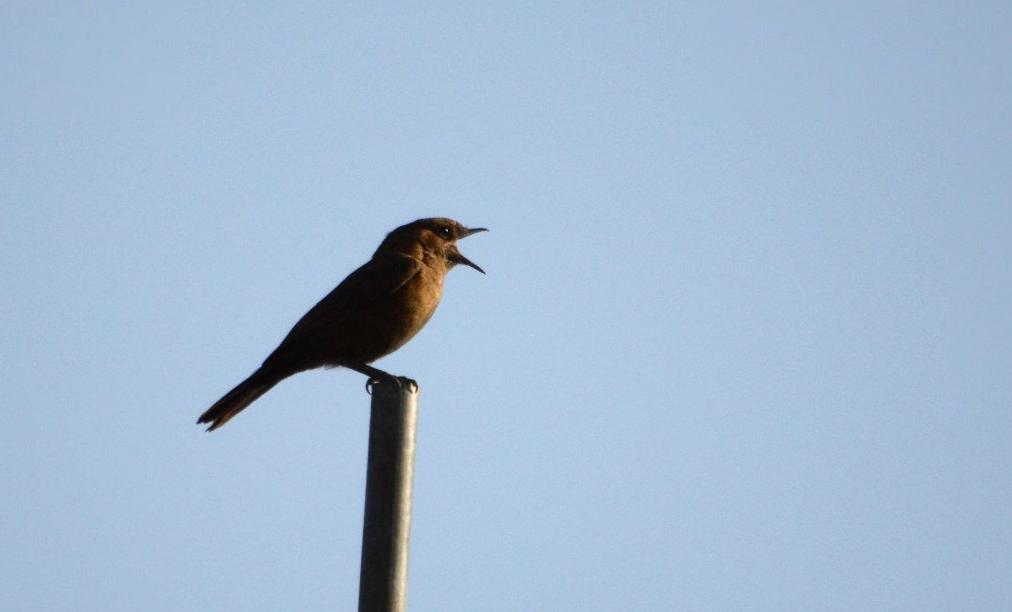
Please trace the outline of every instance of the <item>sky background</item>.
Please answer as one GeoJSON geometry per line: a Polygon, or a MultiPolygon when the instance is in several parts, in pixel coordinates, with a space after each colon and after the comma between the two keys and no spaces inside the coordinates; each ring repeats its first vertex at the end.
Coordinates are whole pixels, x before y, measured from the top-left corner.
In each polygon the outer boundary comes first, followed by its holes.
{"type": "Polygon", "coordinates": [[[1012,610],[1012,10],[1007,2],[699,3],[302,3],[298,5],[15,2],[0,7],[0,371],[3,426],[0,430],[0,609],[26,611],[351,610],[357,597],[369,401],[360,374],[338,369],[288,379],[214,435],[193,424],[199,413],[254,369],[305,311],[371,254],[388,230],[420,217],[447,216],[492,229],[460,244],[488,276],[461,267],[449,275],[440,309],[419,337],[377,365],[421,382],[409,597],[411,610],[841,610],[1012,610]]]}

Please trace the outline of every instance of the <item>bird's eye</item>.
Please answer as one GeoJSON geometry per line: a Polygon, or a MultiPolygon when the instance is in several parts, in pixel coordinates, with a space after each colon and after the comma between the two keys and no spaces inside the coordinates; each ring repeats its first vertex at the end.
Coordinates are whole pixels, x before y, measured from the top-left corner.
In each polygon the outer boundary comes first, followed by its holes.
{"type": "Polygon", "coordinates": [[[452,229],[448,226],[444,225],[437,228],[440,235],[446,238],[451,238],[453,234],[452,229]]]}

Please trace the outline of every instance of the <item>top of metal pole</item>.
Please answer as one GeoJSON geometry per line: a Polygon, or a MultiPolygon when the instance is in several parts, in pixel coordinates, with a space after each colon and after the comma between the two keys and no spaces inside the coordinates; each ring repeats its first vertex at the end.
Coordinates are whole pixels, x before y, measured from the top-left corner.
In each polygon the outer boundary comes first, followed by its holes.
{"type": "Polygon", "coordinates": [[[417,423],[418,386],[387,381],[372,385],[372,393],[359,600],[359,612],[404,612],[406,605],[414,459],[417,423]]]}

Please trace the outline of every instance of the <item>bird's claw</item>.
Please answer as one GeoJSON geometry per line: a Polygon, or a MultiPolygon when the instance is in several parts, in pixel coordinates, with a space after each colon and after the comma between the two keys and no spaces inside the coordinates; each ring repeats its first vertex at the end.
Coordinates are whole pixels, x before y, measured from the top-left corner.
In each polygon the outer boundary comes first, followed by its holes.
{"type": "Polygon", "coordinates": [[[414,380],[408,377],[398,376],[397,379],[402,389],[406,388],[413,393],[418,391],[419,387],[418,383],[414,380]]]}
{"type": "Polygon", "coordinates": [[[396,385],[398,389],[402,389],[406,388],[411,392],[417,392],[419,388],[418,383],[409,377],[389,375],[389,378],[383,378],[371,377],[367,379],[365,386],[367,393],[371,395],[374,386],[378,384],[389,383],[396,385]]]}

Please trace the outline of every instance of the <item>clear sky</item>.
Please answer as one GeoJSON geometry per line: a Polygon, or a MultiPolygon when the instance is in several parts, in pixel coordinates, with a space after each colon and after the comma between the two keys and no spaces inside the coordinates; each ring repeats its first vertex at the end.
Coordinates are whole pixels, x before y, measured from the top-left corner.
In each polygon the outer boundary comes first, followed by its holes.
{"type": "Polygon", "coordinates": [[[306,310],[370,255],[388,230],[419,217],[439,215],[492,229],[461,243],[461,251],[488,271],[453,270],[437,315],[411,344],[377,364],[422,384],[409,600],[413,611],[642,610],[1012,610],[1012,13],[1007,2],[544,3],[300,4],[14,2],[0,7],[0,361],[3,426],[0,430],[0,609],[61,611],[350,610],[357,598],[368,410],[362,375],[343,370],[306,373],[284,382],[217,433],[204,434],[196,415],[252,371],[306,310]]]}

